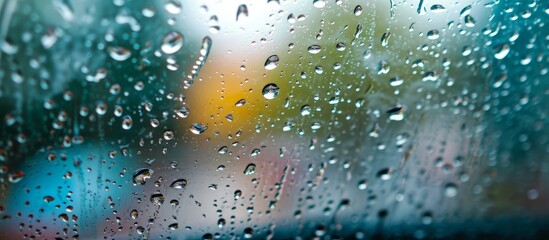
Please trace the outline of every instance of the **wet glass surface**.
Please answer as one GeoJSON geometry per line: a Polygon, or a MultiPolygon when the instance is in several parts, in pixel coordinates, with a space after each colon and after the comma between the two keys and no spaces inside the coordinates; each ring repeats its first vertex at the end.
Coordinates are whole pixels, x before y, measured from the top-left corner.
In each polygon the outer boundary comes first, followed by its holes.
{"type": "Polygon", "coordinates": [[[247,1],[31,0],[0,0],[0,239],[263,239],[506,238],[547,239],[549,219],[549,2],[542,0],[480,0],[476,1],[402,0],[349,1],[339,0],[289,1],[279,0],[247,1]]]}

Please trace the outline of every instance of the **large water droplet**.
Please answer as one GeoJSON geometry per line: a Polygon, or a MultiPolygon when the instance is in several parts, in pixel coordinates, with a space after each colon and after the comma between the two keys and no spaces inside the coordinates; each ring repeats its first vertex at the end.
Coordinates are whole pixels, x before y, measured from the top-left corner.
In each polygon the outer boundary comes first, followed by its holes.
{"type": "Polygon", "coordinates": [[[447,183],[444,188],[444,192],[446,197],[453,197],[457,196],[458,192],[457,185],[453,183],[447,183]]]}
{"type": "Polygon", "coordinates": [[[182,47],[183,43],[183,35],[175,31],[174,31],[167,33],[163,38],[161,48],[162,51],[167,54],[172,54],[178,51],[182,47]]]}
{"type": "Polygon", "coordinates": [[[278,66],[279,62],[279,57],[276,55],[270,55],[272,56],[268,57],[264,65],[266,70],[272,70],[276,68],[278,66]]]}
{"type": "Polygon", "coordinates": [[[317,8],[323,8],[325,6],[326,2],[325,0],[313,0],[313,6],[317,8]]]}
{"type": "Polygon", "coordinates": [[[382,46],[386,46],[388,45],[388,41],[391,34],[389,32],[385,32],[382,36],[381,40],[381,44],[382,46]]]}
{"type": "Polygon", "coordinates": [[[169,13],[172,14],[177,14],[181,12],[181,9],[182,7],[180,2],[176,0],[168,0],[164,5],[165,10],[169,13]]]}
{"type": "Polygon", "coordinates": [[[165,200],[164,196],[161,194],[152,194],[150,198],[150,202],[154,204],[152,205],[158,206],[162,205],[165,200]]]}
{"type": "Polygon", "coordinates": [[[321,49],[321,46],[317,45],[312,45],[308,47],[308,52],[312,54],[316,54],[320,53],[321,49]]]}
{"type": "Polygon", "coordinates": [[[499,44],[494,47],[495,54],[494,55],[495,58],[500,60],[506,57],[510,51],[510,46],[507,44],[499,44]]]}
{"type": "Polygon", "coordinates": [[[168,141],[173,139],[174,137],[174,133],[172,131],[168,130],[166,130],[165,132],[164,130],[163,136],[165,140],[169,140],[168,141]]]}
{"type": "Polygon", "coordinates": [[[243,173],[246,175],[251,175],[255,173],[256,169],[256,165],[252,163],[251,163],[247,165],[243,173]]]}
{"type": "Polygon", "coordinates": [[[272,84],[268,84],[263,88],[262,93],[265,98],[270,100],[275,98],[278,96],[279,92],[279,88],[276,84],[270,83],[272,84]]]}
{"type": "Polygon", "coordinates": [[[186,107],[182,107],[177,111],[177,115],[182,118],[184,118],[188,117],[189,113],[189,111],[186,107]]]}
{"type": "Polygon", "coordinates": [[[190,126],[189,130],[194,134],[198,134],[197,135],[203,134],[206,131],[208,127],[206,125],[198,123],[194,123],[190,126]]]}
{"type": "Polygon", "coordinates": [[[133,177],[133,184],[136,185],[142,185],[146,183],[146,180],[150,178],[154,171],[150,169],[146,168],[142,168],[135,171],[133,177]]]}
{"type": "Polygon", "coordinates": [[[187,180],[183,179],[180,179],[176,180],[170,184],[170,187],[177,189],[181,189],[185,188],[188,183],[187,180]]]}
{"type": "Polygon", "coordinates": [[[239,6],[237,10],[236,21],[240,21],[243,20],[248,17],[248,10],[246,5],[244,4],[243,4],[239,6]]]}
{"type": "Polygon", "coordinates": [[[124,61],[131,57],[131,51],[123,47],[116,46],[114,47],[108,47],[109,56],[113,59],[117,61],[124,61]]]}

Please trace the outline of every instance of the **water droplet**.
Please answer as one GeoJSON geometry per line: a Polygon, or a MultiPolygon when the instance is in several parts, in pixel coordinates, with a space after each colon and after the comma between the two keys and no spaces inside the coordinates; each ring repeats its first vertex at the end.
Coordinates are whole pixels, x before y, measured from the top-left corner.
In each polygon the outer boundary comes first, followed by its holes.
{"type": "Polygon", "coordinates": [[[235,104],[236,107],[240,107],[244,106],[247,102],[245,99],[242,99],[238,100],[235,104]]]}
{"type": "Polygon", "coordinates": [[[136,209],[132,209],[134,210],[132,210],[131,209],[130,216],[132,219],[137,219],[138,217],[138,211],[136,209]]]}
{"type": "Polygon", "coordinates": [[[198,123],[194,123],[190,126],[189,130],[194,134],[198,134],[197,135],[203,134],[206,131],[208,127],[206,125],[198,123]]]}
{"type": "Polygon", "coordinates": [[[255,173],[256,169],[256,165],[252,163],[251,163],[247,165],[243,173],[246,175],[251,175],[255,173]]]}
{"type": "Polygon", "coordinates": [[[400,105],[398,105],[388,110],[387,112],[389,115],[389,119],[395,121],[401,121],[404,119],[405,115],[405,110],[404,106],[400,105]]]}
{"type": "Polygon", "coordinates": [[[386,46],[388,45],[388,41],[390,36],[390,32],[387,32],[383,33],[381,40],[381,44],[382,46],[386,46]]]}
{"type": "Polygon", "coordinates": [[[465,26],[470,27],[474,27],[476,23],[476,20],[470,15],[466,15],[464,18],[465,26]]]}
{"type": "Polygon", "coordinates": [[[404,81],[403,79],[399,77],[394,77],[396,78],[391,78],[390,81],[390,85],[393,86],[400,86],[404,81]]]}
{"type": "Polygon", "coordinates": [[[218,153],[222,154],[226,154],[228,151],[228,150],[227,146],[225,146],[221,147],[218,151],[218,153]]]}
{"type": "Polygon", "coordinates": [[[124,61],[130,58],[131,56],[131,51],[123,47],[116,46],[114,47],[108,47],[109,56],[113,59],[117,61],[124,61]]]}
{"type": "Polygon", "coordinates": [[[63,213],[64,214],[61,214],[58,216],[59,218],[60,219],[64,222],[68,222],[69,220],[69,216],[67,214],[63,213]]]}
{"type": "Polygon", "coordinates": [[[308,52],[312,54],[316,54],[320,53],[321,49],[321,46],[317,45],[312,45],[308,47],[308,52]]]}
{"type": "Polygon", "coordinates": [[[461,10],[460,15],[462,17],[463,17],[470,14],[472,7],[473,6],[469,5],[465,7],[461,10]]]}
{"type": "Polygon", "coordinates": [[[278,66],[279,62],[279,57],[276,55],[270,55],[272,56],[268,57],[264,65],[265,69],[268,70],[272,70],[276,68],[278,66]]]}
{"type": "Polygon", "coordinates": [[[222,218],[220,218],[217,223],[217,224],[219,228],[223,228],[226,224],[226,220],[222,218]]]}
{"type": "Polygon", "coordinates": [[[128,130],[131,129],[132,125],[133,125],[133,121],[131,117],[129,116],[125,116],[122,121],[122,127],[124,130],[128,130]]]}
{"type": "Polygon", "coordinates": [[[453,183],[447,183],[444,188],[444,192],[446,197],[453,197],[457,196],[458,192],[457,185],[453,183]]]}
{"type": "Polygon", "coordinates": [[[343,51],[347,48],[346,47],[345,43],[341,42],[340,42],[336,44],[336,50],[339,51],[343,51]]]}
{"type": "Polygon", "coordinates": [[[181,9],[182,7],[180,2],[175,0],[168,0],[164,5],[165,10],[169,13],[172,14],[177,14],[181,12],[181,9]]]}
{"type": "Polygon", "coordinates": [[[506,57],[510,51],[510,47],[509,45],[505,43],[506,44],[500,44],[495,46],[494,49],[495,53],[494,56],[495,58],[500,60],[506,57]]]}
{"type": "Polygon", "coordinates": [[[262,152],[258,149],[253,149],[250,155],[251,157],[255,157],[261,153],[262,152]]]}
{"type": "Polygon", "coordinates": [[[434,13],[441,13],[446,11],[446,9],[443,5],[437,4],[435,4],[431,6],[430,10],[434,13]]]}
{"type": "Polygon", "coordinates": [[[74,18],[74,11],[72,6],[69,1],[70,0],[54,0],[53,4],[64,20],[68,21],[72,21],[74,18]]]}
{"type": "Polygon", "coordinates": [[[358,183],[358,189],[361,190],[365,190],[367,187],[367,180],[360,180],[358,183]]]}
{"type": "Polygon", "coordinates": [[[439,38],[440,36],[439,31],[437,30],[430,30],[429,32],[428,30],[427,37],[427,38],[431,40],[435,40],[439,38]]]}
{"type": "Polygon", "coordinates": [[[188,183],[187,180],[183,179],[179,179],[174,181],[170,184],[170,187],[177,189],[181,189],[185,188],[188,183]]]}
{"type": "Polygon", "coordinates": [[[269,100],[273,99],[277,97],[279,93],[279,87],[275,84],[271,83],[269,84],[268,84],[263,88],[262,93],[265,98],[269,100]]]}
{"type": "Polygon", "coordinates": [[[354,10],[353,13],[354,11],[355,16],[357,16],[361,15],[363,9],[361,5],[357,5],[354,10]]]}
{"type": "Polygon", "coordinates": [[[156,206],[159,206],[163,204],[165,200],[164,196],[161,194],[153,194],[152,196],[151,194],[150,201],[151,203],[156,206]]]}
{"type": "Polygon", "coordinates": [[[168,130],[166,130],[165,132],[164,130],[163,136],[165,140],[169,140],[168,141],[173,139],[174,137],[174,133],[172,131],[168,130]]]}
{"type": "Polygon", "coordinates": [[[139,225],[136,229],[136,232],[141,235],[144,233],[145,229],[144,227],[140,226],[139,225]]]}
{"type": "Polygon", "coordinates": [[[237,10],[236,21],[240,21],[246,19],[248,16],[248,10],[246,5],[245,4],[241,4],[238,8],[237,10]]]}
{"type": "Polygon", "coordinates": [[[150,169],[146,168],[142,168],[135,171],[133,177],[133,184],[136,185],[143,185],[147,182],[145,181],[150,178],[154,171],[150,169]]]}
{"type": "Polygon", "coordinates": [[[248,227],[249,228],[244,229],[244,237],[245,239],[249,239],[253,238],[253,229],[248,227]]]}
{"type": "Polygon", "coordinates": [[[288,131],[292,130],[295,126],[295,123],[291,121],[288,121],[284,123],[283,126],[283,131],[288,131]]]}
{"type": "Polygon", "coordinates": [[[326,2],[325,0],[313,0],[313,6],[317,8],[323,8],[325,6],[326,2]]]}
{"type": "Polygon", "coordinates": [[[54,197],[50,196],[45,196],[44,198],[43,196],[43,201],[47,203],[54,201],[54,197]]]}
{"type": "Polygon", "coordinates": [[[189,111],[186,107],[182,107],[177,111],[177,115],[182,118],[184,118],[188,117],[189,113],[189,111]]]}
{"type": "Polygon", "coordinates": [[[240,190],[236,190],[234,193],[234,198],[235,200],[241,198],[242,194],[242,191],[240,190]]]}
{"type": "Polygon", "coordinates": [[[178,225],[179,227],[178,223],[173,223],[171,224],[167,227],[171,230],[175,230],[178,229],[178,225]]]}
{"type": "Polygon", "coordinates": [[[183,44],[183,35],[177,32],[173,31],[168,33],[163,37],[163,38],[161,46],[161,50],[165,53],[168,54],[172,54],[180,50],[183,44]]]}
{"type": "Polygon", "coordinates": [[[389,180],[391,178],[392,174],[392,169],[390,168],[386,168],[379,170],[376,175],[376,176],[382,180],[389,180]]]}
{"type": "Polygon", "coordinates": [[[311,107],[309,105],[305,105],[301,108],[300,112],[302,116],[306,116],[311,114],[311,107]]]}

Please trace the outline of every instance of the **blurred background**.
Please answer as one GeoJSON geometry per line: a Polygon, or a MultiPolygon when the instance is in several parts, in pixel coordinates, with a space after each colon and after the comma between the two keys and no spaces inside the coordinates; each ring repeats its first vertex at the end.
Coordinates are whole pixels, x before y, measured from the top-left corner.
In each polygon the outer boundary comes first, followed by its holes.
{"type": "Polygon", "coordinates": [[[549,2],[541,0],[514,1],[508,0],[445,1],[439,0],[384,0],[368,1],[334,0],[292,1],[279,0],[247,1],[114,0],[102,1],[72,0],[0,0],[0,235],[0,239],[414,239],[451,238],[546,239],[549,235],[549,117],[549,81],[549,2]]]}

